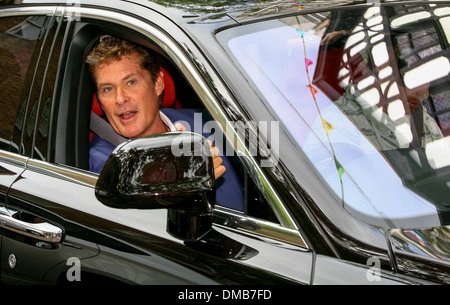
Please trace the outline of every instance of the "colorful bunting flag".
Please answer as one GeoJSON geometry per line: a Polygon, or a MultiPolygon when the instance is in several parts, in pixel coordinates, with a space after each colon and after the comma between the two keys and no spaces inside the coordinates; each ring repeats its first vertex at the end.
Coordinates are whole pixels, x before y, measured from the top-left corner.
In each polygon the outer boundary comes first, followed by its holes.
{"type": "MultiPolygon", "coordinates": [[[[345,170],[337,159],[333,146],[333,143],[331,142],[329,132],[334,129],[334,126],[329,123],[323,118],[319,107],[316,99],[316,95],[318,92],[318,90],[312,86],[312,84],[308,70],[309,66],[313,64],[312,60],[308,59],[306,49],[304,38],[304,32],[300,30],[302,29],[300,20],[297,16],[295,17],[297,21],[300,29],[295,29],[301,34],[301,38],[303,42],[304,55],[306,72],[308,79],[309,84],[307,86],[310,90],[317,108],[320,117],[329,142],[332,153],[334,158],[335,164],[339,177],[341,185],[342,197],[342,205],[344,206],[345,201],[344,200],[344,192],[343,177],[345,170]]],[[[299,7],[301,11],[304,6],[304,2],[297,3],[293,0],[299,7]]]]}
{"type": "Polygon", "coordinates": [[[310,84],[306,86],[309,87],[312,94],[315,99],[315,96],[318,92],[319,91],[315,88],[310,84]]]}
{"type": "Polygon", "coordinates": [[[329,131],[334,129],[334,127],[332,125],[322,118],[321,121],[322,119],[322,123],[327,134],[328,134],[329,131]]]}
{"type": "Polygon", "coordinates": [[[299,11],[301,11],[304,7],[304,2],[303,1],[299,3],[298,4],[295,0],[291,0],[295,2],[295,3],[299,8],[298,12],[299,11]]]}
{"type": "Polygon", "coordinates": [[[341,181],[342,181],[343,173],[344,175],[345,171],[344,169],[337,159],[336,156],[334,158],[337,170],[338,170],[338,173],[341,181]]]}

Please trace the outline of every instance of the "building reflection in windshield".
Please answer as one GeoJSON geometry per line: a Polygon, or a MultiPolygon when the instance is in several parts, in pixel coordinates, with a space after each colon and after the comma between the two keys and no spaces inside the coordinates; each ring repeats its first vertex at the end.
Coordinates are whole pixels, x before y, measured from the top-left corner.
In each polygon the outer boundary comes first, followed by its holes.
{"type": "Polygon", "coordinates": [[[302,11],[299,15],[242,26],[237,29],[221,32],[217,36],[249,80],[254,83],[267,106],[312,164],[328,187],[332,190],[347,211],[366,222],[385,227],[428,227],[450,222],[446,215],[450,206],[447,202],[450,178],[450,102],[448,41],[450,10],[443,6],[409,5],[381,5],[364,8],[309,13],[302,11]]]}
{"type": "Polygon", "coordinates": [[[318,60],[329,63],[331,55],[339,66],[329,75],[329,68],[316,71],[315,84],[336,101],[335,102],[365,134],[377,148],[385,154],[406,185],[426,198],[432,200],[444,213],[450,206],[446,201],[448,189],[447,182],[447,174],[441,179],[444,168],[450,165],[449,151],[450,145],[450,107],[448,77],[450,70],[448,44],[449,18],[450,10],[427,5],[419,6],[371,7],[363,15],[347,16],[332,16],[322,42],[318,60]],[[435,192],[438,187],[442,192],[435,192]]]}

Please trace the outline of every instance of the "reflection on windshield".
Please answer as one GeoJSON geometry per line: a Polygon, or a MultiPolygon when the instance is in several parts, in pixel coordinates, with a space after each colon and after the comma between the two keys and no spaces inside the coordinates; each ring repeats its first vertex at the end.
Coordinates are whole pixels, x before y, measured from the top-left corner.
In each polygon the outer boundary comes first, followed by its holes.
{"type": "Polygon", "coordinates": [[[223,32],[219,37],[266,99],[267,103],[286,128],[348,211],[363,220],[373,224],[389,227],[417,227],[449,224],[450,150],[450,65],[449,61],[450,7],[422,4],[415,6],[375,6],[368,9],[345,10],[292,17],[241,27],[238,37],[235,32],[223,32]]]}

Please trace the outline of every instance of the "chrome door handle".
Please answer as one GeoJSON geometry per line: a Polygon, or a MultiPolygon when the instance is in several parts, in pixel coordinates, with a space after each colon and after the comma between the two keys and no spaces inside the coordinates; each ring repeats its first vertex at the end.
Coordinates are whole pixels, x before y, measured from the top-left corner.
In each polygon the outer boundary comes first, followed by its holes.
{"type": "Polygon", "coordinates": [[[0,227],[5,229],[11,231],[33,238],[43,241],[57,243],[62,240],[62,229],[56,226],[46,222],[37,222],[39,223],[28,222],[20,219],[21,217],[21,212],[15,211],[1,207],[0,208],[0,227]]]}

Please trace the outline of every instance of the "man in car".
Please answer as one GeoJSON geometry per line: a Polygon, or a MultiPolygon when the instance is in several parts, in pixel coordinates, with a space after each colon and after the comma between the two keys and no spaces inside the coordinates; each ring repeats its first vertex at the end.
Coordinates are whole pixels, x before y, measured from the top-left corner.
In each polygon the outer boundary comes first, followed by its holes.
{"type": "MultiPolygon", "coordinates": [[[[97,96],[102,109],[115,132],[128,139],[134,139],[152,135],[176,130],[172,122],[180,121],[193,122],[194,111],[181,109],[165,114],[160,110],[160,103],[164,88],[164,77],[157,55],[141,46],[128,41],[109,36],[102,38],[97,46],[89,54],[86,59],[96,85],[97,96]]],[[[239,179],[226,158],[219,157],[219,150],[211,145],[213,154],[214,168],[216,180],[220,177],[222,181],[218,181],[216,193],[217,202],[225,206],[243,211],[243,192],[239,179]]],[[[100,172],[115,146],[95,134],[91,142],[90,153],[90,170],[96,172],[100,172]]],[[[184,126],[178,124],[178,129],[185,130],[184,126]]]]}

